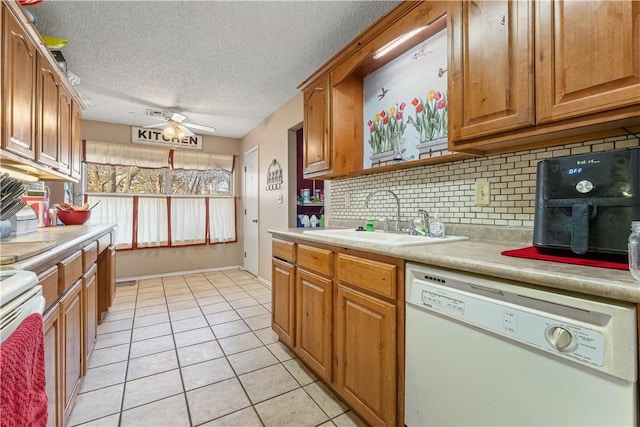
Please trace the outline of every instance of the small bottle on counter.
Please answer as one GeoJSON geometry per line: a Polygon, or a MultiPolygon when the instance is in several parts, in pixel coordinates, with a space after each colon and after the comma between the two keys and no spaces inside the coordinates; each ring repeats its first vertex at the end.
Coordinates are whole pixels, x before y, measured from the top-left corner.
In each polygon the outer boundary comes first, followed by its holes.
{"type": "Polygon", "coordinates": [[[375,231],[374,219],[372,218],[367,218],[366,221],[365,231],[375,231]]]}
{"type": "Polygon", "coordinates": [[[629,269],[634,279],[640,282],[640,221],[632,221],[631,226],[631,233],[628,240],[628,253],[629,269]]]}

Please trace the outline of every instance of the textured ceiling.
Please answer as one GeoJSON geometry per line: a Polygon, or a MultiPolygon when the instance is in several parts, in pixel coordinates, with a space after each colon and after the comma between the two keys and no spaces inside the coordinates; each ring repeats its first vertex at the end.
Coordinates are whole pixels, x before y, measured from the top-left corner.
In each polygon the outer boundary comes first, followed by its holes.
{"type": "Polygon", "coordinates": [[[31,8],[37,19],[36,26],[41,34],[67,39],[70,43],[62,50],[70,71],[82,79],[76,87],[89,106],[83,115],[84,119],[138,126],[159,123],[152,119],[131,113],[144,114],[146,110],[179,107],[189,122],[215,127],[217,136],[240,138],[299,92],[295,87],[377,19],[393,8],[397,1],[128,1],[45,1],[31,8]]]}

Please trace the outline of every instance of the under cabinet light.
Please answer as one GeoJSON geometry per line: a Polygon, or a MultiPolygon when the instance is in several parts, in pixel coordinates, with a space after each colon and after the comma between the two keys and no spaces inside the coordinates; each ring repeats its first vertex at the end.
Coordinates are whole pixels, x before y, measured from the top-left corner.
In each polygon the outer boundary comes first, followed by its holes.
{"type": "Polygon", "coordinates": [[[373,57],[374,60],[380,59],[383,56],[407,40],[416,35],[428,27],[428,25],[420,27],[402,35],[388,43],[376,51],[373,57]]]}
{"type": "Polygon", "coordinates": [[[11,177],[18,180],[26,182],[35,182],[39,181],[39,178],[35,176],[26,173],[3,165],[0,168],[0,174],[7,173],[11,177]]]}

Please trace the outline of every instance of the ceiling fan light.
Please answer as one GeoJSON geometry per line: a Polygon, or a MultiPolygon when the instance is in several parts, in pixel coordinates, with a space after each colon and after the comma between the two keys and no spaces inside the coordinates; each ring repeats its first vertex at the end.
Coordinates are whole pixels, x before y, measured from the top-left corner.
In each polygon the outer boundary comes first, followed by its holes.
{"type": "Polygon", "coordinates": [[[173,125],[170,125],[164,129],[162,133],[164,137],[170,138],[174,137],[174,136],[176,133],[176,131],[173,125]]]}
{"type": "Polygon", "coordinates": [[[182,129],[178,128],[176,130],[176,137],[181,140],[186,136],[185,132],[182,129]]]}

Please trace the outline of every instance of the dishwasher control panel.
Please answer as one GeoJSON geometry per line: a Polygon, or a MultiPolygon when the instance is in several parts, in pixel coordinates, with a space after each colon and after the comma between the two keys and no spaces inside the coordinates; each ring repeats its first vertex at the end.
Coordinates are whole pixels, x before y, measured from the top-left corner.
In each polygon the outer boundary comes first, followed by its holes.
{"type": "Polygon", "coordinates": [[[524,343],[540,348],[546,351],[564,355],[590,365],[601,367],[605,364],[605,339],[602,333],[558,315],[540,312],[524,305],[518,306],[505,300],[518,300],[515,294],[506,299],[503,291],[495,292],[492,296],[493,289],[481,288],[482,293],[473,293],[473,287],[468,285],[469,291],[453,289],[443,285],[419,280],[413,280],[411,292],[407,297],[407,303],[457,320],[478,328],[524,343]]]}

